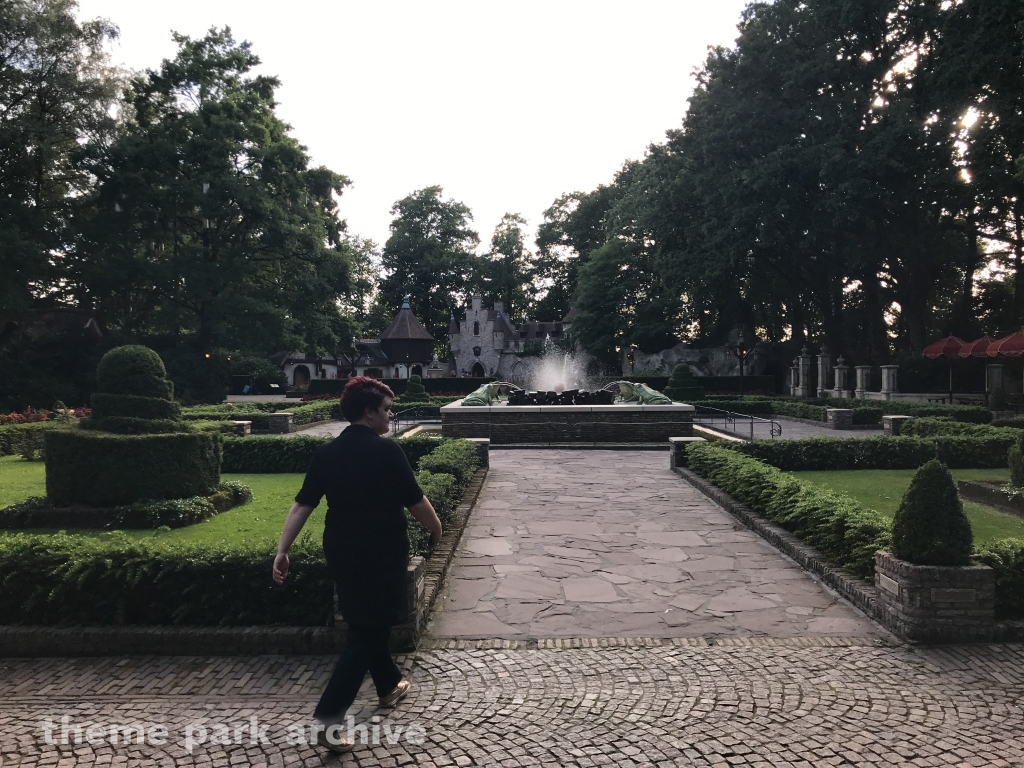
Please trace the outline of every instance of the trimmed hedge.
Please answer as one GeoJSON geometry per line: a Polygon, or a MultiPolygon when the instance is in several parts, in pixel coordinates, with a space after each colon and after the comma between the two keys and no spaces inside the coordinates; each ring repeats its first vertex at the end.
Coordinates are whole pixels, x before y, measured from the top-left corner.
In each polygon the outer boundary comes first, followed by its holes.
{"type": "Polygon", "coordinates": [[[114,417],[128,417],[155,420],[167,420],[178,421],[181,416],[181,406],[177,403],[167,399],[96,392],[91,397],[92,414],[91,418],[99,420],[114,417]]]}
{"type": "Polygon", "coordinates": [[[1011,538],[994,542],[976,549],[974,555],[975,559],[995,570],[995,598],[996,618],[1001,619],[1024,619],[1024,540],[1011,538]]]}
{"type": "Polygon", "coordinates": [[[797,479],[776,468],[715,443],[695,443],[687,447],[687,461],[690,469],[711,482],[736,499],[797,536],[858,577],[868,578],[873,574],[875,551],[889,548],[891,540],[890,525],[887,519],[874,510],[866,509],[848,497],[797,479]]]}
{"type": "Polygon", "coordinates": [[[68,428],[70,424],[60,421],[39,422],[5,425],[0,426],[0,456],[20,454],[24,451],[41,451],[44,447],[44,436],[47,431],[55,429],[68,428]]]}
{"type": "Polygon", "coordinates": [[[138,541],[113,531],[98,538],[74,537],[62,534],[38,535],[22,534],[0,537],[0,615],[4,624],[59,625],[167,625],[234,626],[261,625],[324,626],[333,624],[333,583],[318,542],[311,536],[302,536],[294,548],[289,579],[280,587],[269,578],[274,558],[273,547],[239,544],[223,548],[161,541],[159,537],[138,541]]]}
{"type": "MultiPolygon", "coordinates": [[[[222,472],[227,473],[251,473],[255,474],[278,473],[306,473],[316,448],[332,439],[312,436],[297,436],[289,438],[258,436],[254,437],[225,437],[223,441],[223,455],[222,472]]],[[[413,469],[420,467],[420,459],[447,442],[459,442],[472,448],[472,444],[425,436],[397,439],[413,469]]]]}
{"type": "Polygon", "coordinates": [[[252,490],[240,482],[230,481],[221,484],[215,493],[208,497],[198,496],[189,498],[162,500],[147,500],[128,505],[110,508],[55,508],[45,497],[32,497],[0,510],[0,529],[51,528],[155,529],[160,527],[177,528],[199,523],[219,513],[252,501],[252,490]]]}
{"type": "Polygon", "coordinates": [[[1007,452],[1013,440],[1004,436],[986,437],[954,436],[923,437],[896,437],[848,438],[816,437],[797,440],[764,440],[740,443],[727,443],[728,449],[763,461],[777,468],[788,471],[817,471],[867,469],[915,469],[935,457],[951,468],[1001,468],[1007,466],[1007,452]]]}
{"type": "Polygon", "coordinates": [[[222,437],[215,433],[188,433],[149,435],[120,435],[73,429],[48,431],[45,435],[47,497],[54,506],[85,504],[93,506],[114,506],[130,504],[140,499],[167,499],[209,495],[215,491],[220,481],[222,437]]]}
{"type": "Polygon", "coordinates": [[[1004,419],[996,419],[991,422],[991,426],[995,427],[1004,428],[1024,429],[1024,417],[1017,416],[1015,417],[1004,419]]]}
{"type": "MultiPolygon", "coordinates": [[[[468,394],[486,383],[497,380],[493,378],[474,378],[449,377],[445,378],[423,378],[421,382],[428,393],[441,392],[454,392],[463,394],[468,394]]],[[[312,379],[307,390],[308,395],[340,395],[347,383],[346,379],[312,379]]],[[[380,380],[399,397],[404,394],[408,383],[408,379],[385,378],[380,380]]]]}
{"type": "Polygon", "coordinates": [[[475,445],[465,440],[452,439],[442,441],[434,450],[420,458],[417,465],[418,469],[436,474],[448,474],[454,477],[456,482],[458,496],[462,494],[468,486],[479,466],[479,459],[475,445]]]}
{"type": "Polygon", "coordinates": [[[954,421],[940,417],[915,417],[903,425],[900,430],[901,435],[908,435],[924,437],[942,436],[995,437],[1004,437],[1008,439],[1017,439],[1021,433],[1017,430],[989,425],[954,421]]]}

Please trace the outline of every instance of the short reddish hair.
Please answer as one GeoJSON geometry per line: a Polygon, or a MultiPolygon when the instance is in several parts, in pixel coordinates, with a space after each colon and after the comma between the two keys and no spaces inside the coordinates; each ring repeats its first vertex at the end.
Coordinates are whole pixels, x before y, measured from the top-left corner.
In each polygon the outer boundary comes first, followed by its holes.
{"type": "Polygon", "coordinates": [[[358,376],[349,379],[341,395],[340,403],[342,412],[347,421],[351,423],[360,420],[368,410],[378,410],[386,397],[394,399],[395,395],[389,387],[378,380],[365,376],[358,376]]]}

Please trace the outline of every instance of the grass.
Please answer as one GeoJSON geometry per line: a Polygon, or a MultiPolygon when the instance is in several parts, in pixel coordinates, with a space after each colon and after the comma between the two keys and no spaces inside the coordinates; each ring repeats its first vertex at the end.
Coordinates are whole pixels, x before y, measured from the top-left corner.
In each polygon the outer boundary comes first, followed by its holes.
{"type": "MultiPolygon", "coordinates": [[[[269,548],[275,547],[288,510],[303,481],[302,473],[284,473],[280,474],[224,474],[221,479],[241,481],[252,489],[254,497],[251,503],[225,512],[199,524],[169,531],[125,531],[132,538],[158,537],[162,540],[170,540],[209,544],[265,542],[269,548]]],[[[0,508],[32,496],[45,496],[45,475],[43,462],[26,462],[16,456],[0,457],[0,508]]],[[[322,535],[326,504],[322,503],[308,520],[302,534],[318,538],[322,535]]],[[[68,530],[69,535],[98,536],[101,531],[81,530],[68,530]]],[[[54,532],[45,529],[34,529],[26,532],[39,533],[54,532]]],[[[0,535],[9,535],[16,532],[0,531],[0,535]]]]}
{"type": "MultiPolygon", "coordinates": [[[[794,476],[848,495],[866,507],[872,508],[892,520],[903,496],[916,470],[855,470],[857,471],[795,472],[794,476]]],[[[1007,537],[1024,538],[1024,518],[1012,514],[1004,513],[988,506],[965,500],[964,507],[973,529],[975,544],[979,545],[1007,537]]],[[[951,470],[955,480],[1009,480],[1009,471],[1005,469],[978,469],[974,470],[951,470]]]]}

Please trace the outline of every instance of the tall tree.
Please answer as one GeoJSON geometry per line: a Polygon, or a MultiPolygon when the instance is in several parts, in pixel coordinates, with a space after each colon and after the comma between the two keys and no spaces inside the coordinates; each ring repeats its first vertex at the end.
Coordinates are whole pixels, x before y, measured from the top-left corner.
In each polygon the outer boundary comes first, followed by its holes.
{"type": "Polygon", "coordinates": [[[107,20],[75,21],[75,0],[5,0],[0,5],[0,265],[0,315],[18,316],[34,304],[64,297],[68,280],[63,255],[73,234],[70,228],[77,200],[88,193],[93,180],[83,162],[83,146],[106,142],[114,128],[118,78],[109,64],[105,46],[118,32],[107,20]]]}
{"type": "Polygon", "coordinates": [[[382,313],[393,314],[400,306],[404,295],[410,295],[412,308],[434,338],[440,342],[446,337],[450,312],[466,302],[466,290],[472,277],[474,252],[479,243],[478,234],[470,228],[472,216],[469,208],[461,202],[443,199],[443,189],[438,185],[416,191],[395,203],[391,211],[394,218],[390,226],[391,234],[384,246],[381,260],[384,274],[377,300],[382,313]]]}
{"type": "Polygon", "coordinates": [[[134,333],[181,333],[200,354],[216,346],[264,351],[302,343],[311,351],[327,351],[351,337],[352,323],[337,307],[349,290],[350,248],[345,241],[336,202],[349,180],[323,167],[311,168],[304,148],[288,134],[289,127],[274,114],[276,78],[249,74],[260,63],[248,43],[237,43],[225,27],[197,40],[177,34],[178,56],[133,79],[127,97],[134,116],[127,132],[111,147],[95,170],[102,183],[75,264],[86,298],[102,309],[108,322],[134,333]]]}
{"type": "Polygon", "coordinates": [[[505,315],[516,324],[523,320],[531,306],[534,271],[533,256],[527,248],[525,230],[526,221],[520,214],[506,213],[495,229],[491,240],[490,251],[477,262],[479,274],[478,281],[479,289],[487,302],[502,301],[505,315]]]}

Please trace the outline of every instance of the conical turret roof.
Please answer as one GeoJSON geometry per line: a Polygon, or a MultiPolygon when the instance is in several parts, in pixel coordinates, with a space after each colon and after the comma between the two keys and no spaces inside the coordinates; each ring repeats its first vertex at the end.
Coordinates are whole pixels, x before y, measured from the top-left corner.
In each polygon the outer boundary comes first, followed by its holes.
{"type": "Polygon", "coordinates": [[[433,340],[433,338],[411,310],[408,295],[403,302],[402,307],[389,325],[380,335],[380,340],[433,340]]]}

